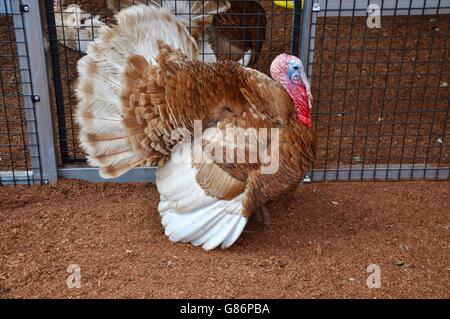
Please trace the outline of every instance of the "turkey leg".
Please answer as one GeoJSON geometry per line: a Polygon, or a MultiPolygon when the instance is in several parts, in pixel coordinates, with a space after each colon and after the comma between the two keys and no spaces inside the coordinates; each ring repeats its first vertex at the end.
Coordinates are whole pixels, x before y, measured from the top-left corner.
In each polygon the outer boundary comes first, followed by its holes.
{"type": "Polygon", "coordinates": [[[255,209],[253,214],[255,217],[257,221],[262,222],[266,225],[270,225],[271,224],[271,220],[270,213],[267,207],[263,205],[255,209]]]}

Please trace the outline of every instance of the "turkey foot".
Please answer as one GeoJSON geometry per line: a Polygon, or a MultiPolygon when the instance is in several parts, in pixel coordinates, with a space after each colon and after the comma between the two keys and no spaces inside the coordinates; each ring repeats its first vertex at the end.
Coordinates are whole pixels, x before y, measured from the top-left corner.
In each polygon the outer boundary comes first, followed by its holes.
{"type": "Polygon", "coordinates": [[[270,213],[267,207],[265,206],[261,206],[255,209],[253,214],[255,217],[257,221],[262,222],[266,225],[270,225],[271,224],[271,220],[270,213]]]}

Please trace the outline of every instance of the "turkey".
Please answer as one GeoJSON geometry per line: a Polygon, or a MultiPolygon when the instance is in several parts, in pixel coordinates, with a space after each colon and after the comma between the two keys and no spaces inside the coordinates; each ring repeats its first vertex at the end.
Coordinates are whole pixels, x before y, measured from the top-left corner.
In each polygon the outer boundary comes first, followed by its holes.
{"type": "Polygon", "coordinates": [[[87,154],[89,164],[98,168],[103,179],[117,177],[140,165],[157,166],[156,183],[160,198],[158,208],[166,235],[174,242],[188,242],[208,250],[218,247],[228,248],[238,239],[251,215],[264,208],[266,203],[296,188],[315,160],[315,136],[311,119],[311,91],[301,62],[297,57],[281,54],[272,62],[270,71],[273,79],[258,71],[230,62],[206,63],[198,61],[198,45],[183,24],[166,9],[144,6],[135,6],[120,12],[117,16],[118,26],[103,27],[99,39],[89,46],[87,53],[78,63],[79,79],[77,90],[78,103],[76,117],[80,127],[80,144],[87,154]],[[246,141],[257,136],[264,137],[256,143],[246,141]],[[220,156],[221,150],[226,150],[226,161],[220,156]]]}
{"type": "Polygon", "coordinates": [[[55,23],[58,40],[65,46],[73,50],[85,53],[87,49],[88,44],[94,40],[98,36],[99,28],[105,25],[105,24],[98,15],[92,15],[83,11],[78,4],[72,4],[62,10],[62,4],[63,0],[54,0],[55,23]]]}

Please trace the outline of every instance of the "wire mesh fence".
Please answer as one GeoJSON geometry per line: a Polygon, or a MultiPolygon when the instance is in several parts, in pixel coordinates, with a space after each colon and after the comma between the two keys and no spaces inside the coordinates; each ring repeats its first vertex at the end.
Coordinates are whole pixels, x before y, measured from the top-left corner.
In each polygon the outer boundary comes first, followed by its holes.
{"type": "Polygon", "coordinates": [[[383,179],[418,178],[449,179],[450,153],[449,132],[449,75],[450,69],[449,46],[450,1],[419,1],[415,0],[395,1],[314,1],[316,6],[307,14],[312,27],[302,40],[309,43],[309,68],[315,100],[314,109],[318,132],[319,156],[312,178],[316,180],[331,179],[383,179]],[[369,25],[378,19],[379,26],[369,25]]]}
{"type": "Polygon", "coordinates": [[[39,147],[37,142],[36,121],[34,106],[31,102],[33,92],[31,79],[29,57],[30,53],[24,27],[21,7],[16,1],[2,0],[0,4],[0,85],[1,96],[0,101],[0,185],[14,183],[23,183],[32,184],[40,181],[39,147]]]}
{"type": "MultiPolygon", "coordinates": [[[[78,128],[74,120],[74,113],[77,101],[74,91],[77,78],[77,61],[85,54],[88,44],[98,37],[101,26],[115,24],[114,14],[135,3],[164,7],[176,15],[197,41],[202,61],[231,60],[259,70],[267,74],[272,60],[280,53],[301,54],[311,79],[314,99],[314,111],[319,143],[318,159],[310,178],[316,181],[326,180],[429,179],[450,179],[449,106],[449,50],[450,0],[327,0],[285,1],[233,1],[69,0],[48,0],[41,3],[42,20],[45,25],[43,36],[48,40],[48,58],[51,68],[52,100],[46,102],[53,108],[57,141],[56,147],[61,167],[83,167],[85,155],[78,145],[78,128]],[[379,5],[381,27],[368,27],[367,20],[376,17],[376,7],[368,10],[370,4],[379,5]]],[[[0,6],[4,7],[1,19],[2,62],[0,66],[2,85],[2,108],[0,115],[0,167],[4,183],[6,175],[19,171],[31,182],[38,176],[41,181],[39,157],[29,153],[38,153],[38,143],[31,124],[36,124],[36,105],[29,102],[35,93],[25,74],[30,71],[25,63],[29,49],[20,34],[19,20],[27,17],[20,9],[24,1],[0,0],[0,6]]],[[[79,170],[70,176],[80,177],[79,170]]],[[[14,182],[18,178],[7,177],[14,182]]]]}

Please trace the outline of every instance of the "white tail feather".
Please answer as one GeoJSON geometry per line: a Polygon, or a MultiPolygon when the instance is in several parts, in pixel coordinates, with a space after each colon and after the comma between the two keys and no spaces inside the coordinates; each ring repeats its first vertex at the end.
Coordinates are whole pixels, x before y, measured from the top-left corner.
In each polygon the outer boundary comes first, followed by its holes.
{"type": "Polygon", "coordinates": [[[228,248],[236,241],[246,224],[247,218],[242,215],[242,201],[244,197],[244,192],[230,200],[223,200],[207,195],[197,183],[196,178],[196,170],[192,165],[189,144],[178,144],[173,151],[182,154],[175,162],[172,157],[162,168],[158,169],[156,183],[161,196],[158,209],[162,218],[162,224],[165,228],[165,233],[172,242],[190,242],[197,246],[201,246],[206,250],[214,249],[219,245],[223,248],[228,248]]]}

